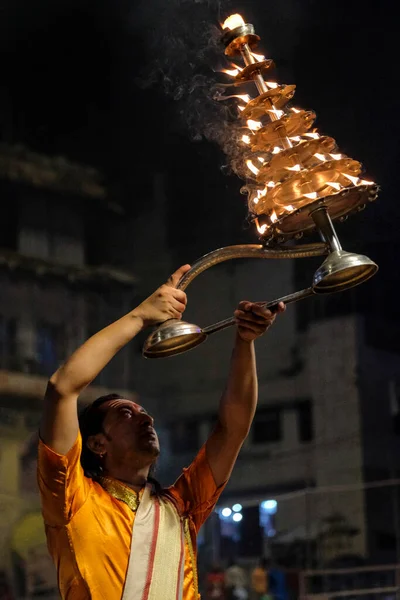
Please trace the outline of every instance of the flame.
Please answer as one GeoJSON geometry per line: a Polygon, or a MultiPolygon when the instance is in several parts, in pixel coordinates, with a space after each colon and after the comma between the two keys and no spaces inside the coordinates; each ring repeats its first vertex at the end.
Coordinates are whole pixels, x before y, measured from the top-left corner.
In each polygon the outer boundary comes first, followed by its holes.
{"type": "Polygon", "coordinates": [[[300,171],[301,169],[301,165],[299,164],[294,165],[296,166],[290,167],[284,167],[288,170],[295,171],[300,171]]]}
{"type": "Polygon", "coordinates": [[[296,108],[292,107],[291,110],[295,113],[299,113],[302,111],[296,108]]]}
{"type": "Polygon", "coordinates": [[[272,151],[272,154],[276,154],[282,151],[282,149],[280,147],[276,146],[275,146],[272,151]]]}
{"type": "Polygon", "coordinates": [[[221,73],[222,72],[233,77],[234,77],[239,74],[239,73],[242,69],[239,67],[238,67],[234,69],[221,69],[221,73]]]}
{"type": "Polygon", "coordinates": [[[253,164],[251,160],[246,160],[246,164],[249,169],[256,175],[259,173],[259,169],[253,164]]]}
{"type": "Polygon", "coordinates": [[[251,52],[251,54],[257,61],[261,61],[265,60],[265,56],[260,54],[257,54],[253,52],[251,52]]]}
{"type": "Polygon", "coordinates": [[[244,143],[249,144],[250,142],[250,137],[247,135],[243,135],[241,139],[244,143]]]}
{"type": "Polygon", "coordinates": [[[262,127],[262,123],[258,121],[256,121],[249,119],[248,121],[247,119],[247,124],[250,130],[257,130],[262,127]]]}
{"type": "Polygon", "coordinates": [[[265,188],[262,190],[257,190],[257,197],[253,198],[253,202],[254,204],[258,204],[260,198],[264,197],[266,195],[267,191],[265,188]]]}
{"type": "Polygon", "coordinates": [[[279,84],[275,82],[266,82],[266,85],[270,88],[274,89],[278,87],[279,84]]]}
{"type": "Polygon", "coordinates": [[[277,108],[273,108],[266,111],[273,114],[279,118],[280,118],[284,115],[284,111],[283,110],[275,109],[277,108]]]}
{"type": "Polygon", "coordinates": [[[343,176],[349,179],[354,185],[358,185],[359,179],[358,177],[355,177],[348,174],[343,173],[343,176]]]}
{"type": "Polygon", "coordinates": [[[267,224],[262,224],[264,225],[260,226],[257,219],[256,226],[258,231],[261,235],[264,234],[267,228],[267,224]]]}
{"type": "Polygon", "coordinates": [[[361,180],[360,179],[360,184],[365,185],[374,185],[374,182],[373,181],[361,180]]]}
{"type": "Polygon", "coordinates": [[[326,182],[326,185],[328,185],[339,191],[341,188],[341,187],[340,183],[336,182],[326,182]]]}
{"type": "Polygon", "coordinates": [[[319,153],[315,153],[314,156],[319,159],[319,160],[324,162],[325,160],[326,162],[326,158],[325,155],[319,153]]]}
{"type": "Polygon", "coordinates": [[[342,154],[333,154],[331,152],[330,156],[335,160],[338,160],[342,158],[342,154]]]}
{"type": "Polygon", "coordinates": [[[277,215],[275,211],[273,211],[270,215],[270,219],[272,223],[275,223],[278,219],[277,215]]]}
{"type": "Polygon", "coordinates": [[[231,30],[236,28],[245,24],[245,22],[240,14],[234,14],[232,15],[231,15],[226,19],[222,25],[222,29],[229,29],[231,30]]]}
{"type": "Polygon", "coordinates": [[[264,163],[265,161],[266,160],[262,157],[257,157],[259,162],[264,163]]]}
{"type": "Polygon", "coordinates": [[[312,200],[314,200],[318,198],[318,196],[317,192],[313,192],[309,193],[306,193],[302,195],[312,200]]]}

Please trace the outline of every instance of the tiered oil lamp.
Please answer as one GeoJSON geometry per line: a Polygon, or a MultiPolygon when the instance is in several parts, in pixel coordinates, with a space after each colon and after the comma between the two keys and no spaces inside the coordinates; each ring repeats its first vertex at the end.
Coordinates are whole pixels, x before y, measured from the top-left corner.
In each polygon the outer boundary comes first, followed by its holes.
{"type": "MultiPolygon", "coordinates": [[[[243,126],[236,130],[241,132],[236,141],[239,154],[240,173],[245,173],[246,182],[241,191],[247,194],[249,217],[255,224],[261,243],[220,248],[200,258],[177,285],[183,291],[195,277],[213,265],[235,258],[294,258],[329,254],[315,274],[310,287],[265,304],[273,307],[281,300],[288,303],[313,295],[343,291],[366,281],[378,270],[377,265],[366,256],[343,251],[332,221],[343,221],[351,214],[363,210],[368,203],[376,199],[378,191],[377,185],[360,177],[362,166],[359,162],[340,153],[333,138],[321,135],[312,127],[317,115],[312,111],[289,106],[295,91],[295,85],[286,85],[266,80],[264,76],[274,68],[273,61],[254,53],[260,40],[252,25],[244,22],[240,15],[232,15],[224,22],[221,40],[226,57],[242,59],[243,67],[234,63],[232,70],[224,71],[233,77],[231,85],[237,87],[254,85],[258,95],[238,94],[238,113],[243,126]],[[298,240],[316,229],[322,238],[322,243],[284,246],[290,240],[298,240]]],[[[230,318],[205,328],[178,320],[169,320],[159,326],[148,338],[143,349],[144,356],[153,358],[169,356],[185,352],[201,343],[211,334],[234,324],[234,319],[230,318]]]]}

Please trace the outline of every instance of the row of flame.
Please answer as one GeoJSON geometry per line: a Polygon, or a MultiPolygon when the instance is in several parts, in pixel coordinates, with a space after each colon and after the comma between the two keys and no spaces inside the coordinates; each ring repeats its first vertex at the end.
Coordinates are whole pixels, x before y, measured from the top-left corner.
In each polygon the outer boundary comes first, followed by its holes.
{"type": "MultiPolygon", "coordinates": [[[[249,119],[246,122],[249,133],[242,136],[240,141],[244,144],[250,145],[252,136],[263,126],[262,122],[249,119]]],[[[249,207],[251,211],[251,203],[256,204],[273,188],[281,184],[269,180],[263,189],[258,189],[251,199],[249,207]]],[[[221,26],[224,29],[233,29],[246,23],[239,14],[229,16],[221,26]]],[[[314,128],[313,131],[298,136],[288,137],[291,143],[297,144],[310,139],[316,139],[322,137],[314,128]]],[[[322,163],[327,161],[338,160],[346,157],[339,153],[321,154],[316,152],[314,156],[322,163]]],[[[349,181],[349,185],[355,186],[366,185],[374,185],[374,183],[349,174],[342,173],[349,181]]],[[[245,103],[237,106],[239,113],[245,110],[246,106],[252,99],[249,94],[236,94],[225,98],[236,98],[245,103]]],[[[232,69],[222,69],[222,72],[234,78],[244,69],[237,64],[231,63],[232,69]]],[[[253,175],[257,176],[260,170],[251,159],[246,159],[245,163],[248,169],[253,175]]],[[[272,114],[278,119],[284,116],[286,112],[273,107],[265,112],[272,114]]],[[[338,192],[345,187],[340,182],[326,182],[326,187],[329,186],[338,192]]],[[[308,171],[299,164],[292,166],[284,167],[289,171],[297,172],[308,171]]],[[[320,197],[317,191],[302,194],[311,201],[315,201],[320,197]]],[[[272,225],[282,217],[274,210],[268,215],[272,225]]],[[[268,228],[267,224],[260,225],[257,218],[255,221],[258,231],[262,236],[268,228]]],[[[280,84],[272,81],[265,81],[268,90],[276,89],[280,84]]],[[[266,57],[261,54],[257,54],[251,51],[252,55],[257,62],[265,61],[266,57]]],[[[278,207],[288,214],[296,209],[291,205],[278,207]]],[[[275,146],[271,151],[272,156],[285,150],[280,146],[275,146]]],[[[267,160],[261,156],[255,156],[260,163],[261,167],[267,160]]],[[[299,109],[293,107],[289,110],[295,113],[301,113],[299,109]]]]}

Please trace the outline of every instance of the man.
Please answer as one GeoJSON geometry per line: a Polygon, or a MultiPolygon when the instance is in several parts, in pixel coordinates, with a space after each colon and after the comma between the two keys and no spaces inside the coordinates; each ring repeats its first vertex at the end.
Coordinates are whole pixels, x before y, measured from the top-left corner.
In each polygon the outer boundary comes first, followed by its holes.
{"type": "Polygon", "coordinates": [[[229,562],[228,567],[225,572],[225,583],[228,593],[228,600],[247,600],[248,596],[247,587],[247,580],[246,571],[232,558],[229,562]]]}
{"type": "Polygon", "coordinates": [[[214,564],[211,568],[207,574],[206,579],[206,600],[226,600],[225,587],[225,579],[224,572],[222,568],[218,563],[214,563],[214,564]]]}
{"type": "MultiPolygon", "coordinates": [[[[49,550],[57,568],[59,587],[63,599],[74,600],[197,600],[196,535],[213,508],[230,475],[239,451],[249,431],[256,407],[257,389],[254,342],[274,321],[275,315],[255,303],[241,302],[235,313],[237,329],[228,382],[220,403],[218,419],[213,432],[193,462],[170,488],[161,489],[148,474],[160,451],[152,417],[140,405],[116,395],[100,398],[85,410],[79,427],[77,408],[78,397],[121,348],[145,328],[171,318],[181,318],[186,306],[186,294],[175,286],[191,266],[184,265],[138,307],[87,340],[50,379],[45,397],[39,444],[38,478],[49,550]]],[[[276,312],[285,310],[282,303],[276,312]]]]}
{"type": "Polygon", "coordinates": [[[258,563],[252,571],[251,574],[251,600],[271,600],[271,597],[269,593],[269,577],[268,568],[269,562],[265,557],[261,557],[258,563]]]}

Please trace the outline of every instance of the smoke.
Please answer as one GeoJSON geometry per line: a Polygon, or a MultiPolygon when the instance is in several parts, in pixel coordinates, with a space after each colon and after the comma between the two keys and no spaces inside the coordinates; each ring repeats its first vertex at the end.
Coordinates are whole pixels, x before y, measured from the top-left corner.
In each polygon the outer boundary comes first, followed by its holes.
{"type": "Polygon", "coordinates": [[[131,16],[131,23],[140,34],[148,55],[145,67],[139,75],[136,81],[142,88],[157,87],[176,102],[176,115],[192,140],[199,141],[204,139],[218,144],[228,158],[228,164],[224,167],[243,177],[241,171],[243,167],[242,151],[236,141],[240,133],[240,124],[237,114],[236,101],[217,101],[217,97],[222,95],[221,82],[227,83],[227,79],[219,72],[221,68],[231,68],[231,64],[224,55],[224,48],[220,41],[222,31],[220,25],[230,13],[229,0],[148,0],[134,10],[131,16]]]}

